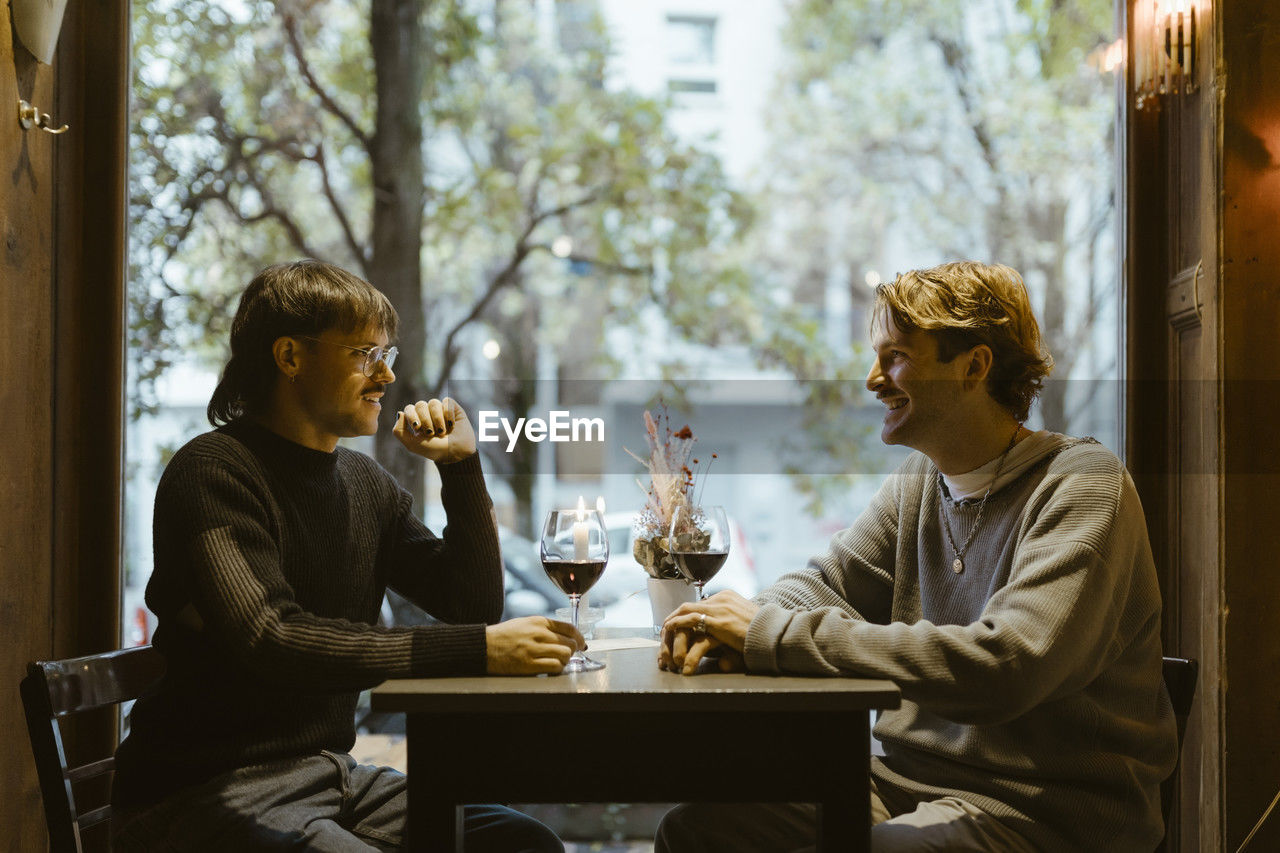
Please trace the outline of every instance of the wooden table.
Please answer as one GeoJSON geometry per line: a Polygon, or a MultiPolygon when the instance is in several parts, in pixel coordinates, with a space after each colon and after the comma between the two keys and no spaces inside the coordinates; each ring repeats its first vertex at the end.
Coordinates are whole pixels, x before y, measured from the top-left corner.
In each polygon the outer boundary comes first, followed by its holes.
{"type": "Polygon", "coordinates": [[[898,707],[899,691],[891,682],[873,679],[780,677],[711,673],[687,677],[657,670],[655,647],[587,652],[607,664],[605,670],[548,677],[490,677],[388,680],[372,692],[373,710],[407,713],[409,816],[406,850],[461,851],[460,804],[492,802],[813,802],[819,804],[818,850],[869,850],[869,711],[898,707]]]}

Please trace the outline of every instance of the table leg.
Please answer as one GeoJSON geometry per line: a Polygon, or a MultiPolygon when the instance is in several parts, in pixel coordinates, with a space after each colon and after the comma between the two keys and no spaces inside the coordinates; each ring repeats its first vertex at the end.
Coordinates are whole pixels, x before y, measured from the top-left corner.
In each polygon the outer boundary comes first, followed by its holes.
{"type": "Polygon", "coordinates": [[[849,735],[849,742],[861,744],[861,748],[851,751],[853,755],[829,755],[828,775],[823,784],[824,798],[818,805],[817,853],[836,851],[870,851],[870,785],[867,761],[858,758],[865,758],[870,738],[869,712],[857,715],[861,721],[849,735]],[[860,768],[851,771],[847,768],[860,768]]]}
{"type": "Polygon", "coordinates": [[[441,774],[433,773],[426,754],[429,743],[429,734],[415,735],[414,716],[409,714],[406,723],[408,789],[404,849],[408,851],[422,851],[463,853],[463,809],[452,801],[452,792],[441,774]]]}

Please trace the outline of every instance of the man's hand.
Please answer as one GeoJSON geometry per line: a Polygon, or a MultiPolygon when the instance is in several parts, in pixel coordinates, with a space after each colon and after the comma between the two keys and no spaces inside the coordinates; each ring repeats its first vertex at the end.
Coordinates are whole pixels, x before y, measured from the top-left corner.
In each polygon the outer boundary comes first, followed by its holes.
{"type": "Polygon", "coordinates": [[[398,414],[393,432],[405,447],[412,452],[439,464],[446,464],[459,461],[475,453],[477,444],[474,431],[465,412],[458,403],[447,397],[442,400],[432,399],[407,406],[398,414]]]}
{"type": "Polygon", "coordinates": [[[659,667],[688,675],[696,672],[699,663],[712,649],[723,649],[718,667],[723,671],[740,671],[745,668],[743,655],[747,628],[760,607],[735,592],[726,589],[702,601],[682,604],[665,620],[662,631],[662,646],[659,656],[659,667]]]}
{"type": "Polygon", "coordinates": [[[571,624],[554,620],[544,616],[527,616],[486,627],[487,673],[491,675],[521,675],[545,673],[554,674],[561,672],[572,654],[577,650],[586,648],[585,639],[571,624]]]}
{"type": "Polygon", "coordinates": [[[702,660],[715,660],[715,669],[721,672],[744,672],[746,668],[743,655],[712,637],[687,630],[679,630],[668,633],[664,631],[659,653],[658,665],[660,669],[687,675],[695,674],[702,660]]]}

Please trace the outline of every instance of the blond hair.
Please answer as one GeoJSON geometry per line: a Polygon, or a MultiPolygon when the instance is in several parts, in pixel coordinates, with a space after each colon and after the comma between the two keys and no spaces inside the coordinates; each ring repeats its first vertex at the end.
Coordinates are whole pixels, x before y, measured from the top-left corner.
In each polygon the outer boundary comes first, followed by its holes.
{"type": "Polygon", "coordinates": [[[876,288],[871,320],[872,326],[890,319],[899,332],[925,331],[933,333],[939,345],[939,358],[947,363],[960,353],[983,343],[989,347],[994,357],[987,381],[987,392],[1019,422],[1026,421],[1031,406],[1053,366],[1053,359],[1044,345],[1023,279],[1014,269],[1004,265],[962,261],[904,273],[876,288]]]}

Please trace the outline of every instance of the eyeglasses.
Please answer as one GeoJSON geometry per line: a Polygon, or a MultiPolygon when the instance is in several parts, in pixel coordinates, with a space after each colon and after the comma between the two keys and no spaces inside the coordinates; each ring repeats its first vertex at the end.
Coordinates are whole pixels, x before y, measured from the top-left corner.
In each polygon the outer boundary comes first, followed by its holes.
{"type": "Polygon", "coordinates": [[[368,378],[372,378],[376,372],[378,363],[382,362],[388,370],[392,368],[398,355],[398,348],[394,346],[386,348],[379,346],[366,349],[324,340],[311,336],[297,335],[301,338],[316,342],[329,344],[345,348],[364,355],[363,374],[368,378]]]}

